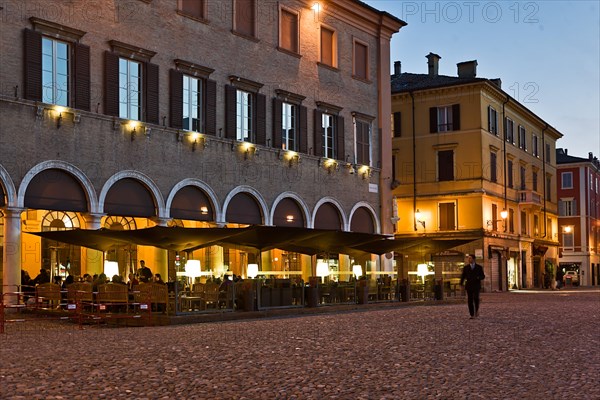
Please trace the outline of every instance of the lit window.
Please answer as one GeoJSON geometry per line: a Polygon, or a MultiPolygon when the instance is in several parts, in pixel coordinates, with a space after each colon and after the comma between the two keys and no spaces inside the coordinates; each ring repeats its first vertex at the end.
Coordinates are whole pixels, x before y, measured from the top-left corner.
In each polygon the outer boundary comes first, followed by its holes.
{"type": "Polygon", "coordinates": [[[135,61],[122,58],[119,58],[119,117],[124,119],[141,120],[141,64],[135,61]]]}
{"type": "Polygon", "coordinates": [[[203,132],[204,128],[202,113],[202,104],[203,80],[185,75],[183,77],[183,128],[190,131],[203,132]]]}
{"type": "Polygon", "coordinates": [[[253,142],[252,131],[253,133],[253,97],[252,93],[240,90],[237,90],[236,97],[236,139],[239,141],[253,142]]]}
{"type": "Polygon", "coordinates": [[[42,38],[42,77],[43,93],[42,102],[53,104],[64,106],[69,106],[69,46],[67,43],[45,37],[42,38]]]}
{"type": "Polygon", "coordinates": [[[297,151],[297,139],[296,141],[297,123],[298,120],[297,115],[297,107],[294,105],[289,103],[283,102],[282,107],[282,148],[288,150],[297,151]]]}
{"type": "Polygon", "coordinates": [[[335,158],[335,137],[334,116],[330,114],[322,113],[322,127],[324,132],[323,149],[323,156],[329,158],[335,158]]]}

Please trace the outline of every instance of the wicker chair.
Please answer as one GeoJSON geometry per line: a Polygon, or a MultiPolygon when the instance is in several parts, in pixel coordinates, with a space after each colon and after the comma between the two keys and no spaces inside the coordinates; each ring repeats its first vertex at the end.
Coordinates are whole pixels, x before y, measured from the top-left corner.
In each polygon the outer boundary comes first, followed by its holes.
{"type": "Polygon", "coordinates": [[[219,298],[219,285],[217,284],[206,284],[204,290],[204,299],[206,306],[207,307],[212,306],[210,307],[218,308],[219,298]]]}
{"type": "Polygon", "coordinates": [[[139,297],[140,303],[150,303],[152,311],[157,311],[168,312],[168,288],[166,284],[157,283],[155,282],[146,283],[140,284],[137,288],[139,291],[139,297]]]}
{"type": "Polygon", "coordinates": [[[104,307],[108,306],[111,311],[115,310],[126,311],[128,307],[129,299],[128,292],[128,288],[126,285],[115,283],[109,283],[105,284],[102,284],[98,286],[97,302],[101,311],[104,307]]]}
{"type": "Polygon", "coordinates": [[[84,306],[91,306],[93,303],[93,297],[92,284],[83,282],[81,283],[74,283],[67,286],[67,298],[68,302],[72,304],[80,302],[84,306]]]}

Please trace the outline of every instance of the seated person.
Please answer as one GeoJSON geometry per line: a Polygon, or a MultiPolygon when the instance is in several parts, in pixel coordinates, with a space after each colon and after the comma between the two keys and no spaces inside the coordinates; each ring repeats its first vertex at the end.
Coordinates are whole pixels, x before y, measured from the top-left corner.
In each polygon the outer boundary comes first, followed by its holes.
{"type": "Polygon", "coordinates": [[[164,284],[166,283],[162,280],[161,275],[162,274],[156,273],[154,276],[154,282],[157,283],[164,284]]]}

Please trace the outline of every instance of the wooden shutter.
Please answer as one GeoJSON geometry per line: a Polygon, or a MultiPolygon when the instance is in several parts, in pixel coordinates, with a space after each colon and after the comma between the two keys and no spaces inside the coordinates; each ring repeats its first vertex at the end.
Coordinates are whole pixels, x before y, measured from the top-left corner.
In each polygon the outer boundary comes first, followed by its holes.
{"type": "Polygon", "coordinates": [[[336,149],[335,158],[344,161],[345,159],[345,139],[344,118],[340,116],[336,116],[335,121],[335,129],[336,129],[335,133],[336,149]]]}
{"type": "Polygon", "coordinates": [[[105,66],[104,103],[104,114],[119,117],[119,56],[116,54],[106,50],[105,55],[105,66]]]}
{"type": "Polygon", "coordinates": [[[181,0],[181,11],[186,14],[192,16],[196,18],[202,19],[204,17],[203,13],[204,7],[203,0],[181,0]]]}
{"type": "Polygon", "coordinates": [[[455,203],[439,203],[439,230],[453,230],[456,228],[455,221],[455,203]]]}
{"type": "Polygon", "coordinates": [[[146,63],[145,68],[146,74],[145,79],[146,121],[153,124],[159,124],[159,68],[157,64],[146,63]]]}
{"type": "Polygon", "coordinates": [[[256,143],[262,145],[266,145],[266,95],[258,93],[255,95],[256,99],[256,143]]]}
{"type": "Polygon", "coordinates": [[[333,48],[334,32],[326,28],[321,27],[321,62],[327,65],[333,66],[333,48]]]}
{"type": "Polygon", "coordinates": [[[364,45],[359,43],[355,43],[354,50],[354,58],[355,56],[354,65],[354,73],[357,78],[367,79],[367,47],[364,45]]]}
{"type": "Polygon", "coordinates": [[[183,129],[183,74],[175,69],[170,69],[169,74],[170,98],[170,111],[169,126],[178,129],[183,129]]]}
{"type": "Polygon", "coordinates": [[[23,95],[26,99],[38,101],[42,101],[42,35],[39,33],[29,29],[24,29],[24,88],[23,95]]]}
{"type": "Polygon", "coordinates": [[[235,19],[236,23],[235,28],[236,32],[252,37],[255,36],[254,28],[255,22],[255,0],[235,0],[235,19]]]}
{"type": "Polygon", "coordinates": [[[225,85],[225,104],[226,108],[225,113],[225,137],[231,139],[236,139],[236,97],[237,91],[235,87],[231,85],[225,85]]]}
{"type": "Polygon", "coordinates": [[[217,86],[216,81],[212,80],[206,80],[206,117],[205,121],[206,125],[205,132],[210,135],[216,135],[216,115],[217,93],[217,86]]]}
{"type": "Polygon", "coordinates": [[[454,131],[457,131],[461,129],[460,126],[460,104],[454,104],[452,107],[453,128],[454,131]]]}
{"type": "Polygon", "coordinates": [[[430,110],[430,133],[437,133],[438,131],[438,120],[437,107],[431,107],[430,110]]]}
{"type": "Polygon", "coordinates": [[[74,46],[74,77],[75,75],[74,84],[74,108],[81,109],[81,110],[90,111],[90,47],[82,44],[76,43],[74,46]]]}
{"type": "Polygon", "coordinates": [[[442,151],[438,151],[438,181],[449,181],[454,180],[453,169],[453,150],[444,150],[442,151]]]}
{"type": "Polygon", "coordinates": [[[393,115],[393,123],[394,137],[401,137],[401,112],[394,112],[393,115]]]}
{"type": "Polygon", "coordinates": [[[493,126],[492,121],[492,111],[491,106],[489,106],[487,107],[488,115],[488,131],[491,132],[495,133],[492,129],[493,126]]]}
{"type": "Polygon", "coordinates": [[[276,98],[273,98],[273,133],[272,144],[274,148],[282,148],[282,101],[276,98]]]}
{"type": "Polygon", "coordinates": [[[299,152],[304,153],[308,153],[308,141],[307,112],[307,108],[303,106],[299,106],[299,124],[298,131],[299,129],[298,142],[298,146],[299,152]]]}
{"type": "Polygon", "coordinates": [[[361,121],[357,121],[355,122],[356,132],[356,156],[357,154],[356,162],[359,164],[365,164],[363,157],[363,151],[364,153],[363,145],[364,141],[363,143],[364,138],[363,137],[364,125],[361,121]]]}
{"type": "Polygon", "coordinates": [[[323,148],[324,130],[322,126],[322,115],[323,113],[318,110],[314,110],[314,149],[313,154],[317,156],[323,156],[323,148]]]}

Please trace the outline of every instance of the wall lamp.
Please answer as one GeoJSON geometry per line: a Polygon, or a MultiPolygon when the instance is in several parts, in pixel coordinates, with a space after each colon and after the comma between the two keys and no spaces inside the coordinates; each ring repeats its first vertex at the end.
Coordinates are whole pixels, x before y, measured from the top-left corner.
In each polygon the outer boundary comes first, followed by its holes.
{"type": "Polygon", "coordinates": [[[563,232],[566,233],[571,233],[573,230],[572,226],[564,226],[563,228],[563,232]]]}
{"type": "Polygon", "coordinates": [[[294,164],[297,165],[300,163],[300,156],[297,152],[293,151],[287,151],[284,156],[284,158],[287,162],[289,167],[292,167],[294,164]]]}
{"type": "Polygon", "coordinates": [[[319,2],[315,2],[310,8],[313,10],[315,22],[317,22],[319,18],[319,14],[321,10],[321,6],[319,2]]]}
{"type": "Polygon", "coordinates": [[[353,164],[349,163],[346,164],[346,169],[348,169],[348,173],[351,175],[355,174],[356,172],[356,170],[353,164]]]}
{"type": "Polygon", "coordinates": [[[415,213],[415,220],[422,225],[422,226],[425,231],[426,225],[426,223],[423,215],[418,208],[415,213]]]}
{"type": "Polygon", "coordinates": [[[321,158],[320,161],[320,166],[324,167],[328,172],[328,173],[332,173],[334,171],[339,169],[339,165],[337,161],[333,159],[329,158],[321,158]]]}
{"type": "Polygon", "coordinates": [[[195,152],[199,145],[202,149],[203,149],[207,147],[207,142],[206,137],[203,136],[197,133],[191,133],[189,136],[191,143],[192,152],[195,152]]]}
{"type": "Polygon", "coordinates": [[[496,224],[499,222],[503,222],[503,230],[506,230],[506,226],[505,222],[508,216],[508,211],[504,209],[500,212],[501,219],[496,219],[488,220],[487,222],[487,226],[491,226],[493,230],[497,230],[496,224]]]}
{"type": "Polygon", "coordinates": [[[363,165],[358,169],[358,173],[362,176],[363,179],[366,179],[370,177],[372,172],[371,168],[365,165],[363,165]]]}
{"type": "MultiPolygon", "coordinates": [[[[238,145],[244,155],[244,160],[248,160],[251,156],[255,156],[258,155],[258,149],[253,143],[245,142],[237,142],[238,145]]],[[[232,142],[232,151],[235,150],[236,142],[232,142]]]]}

